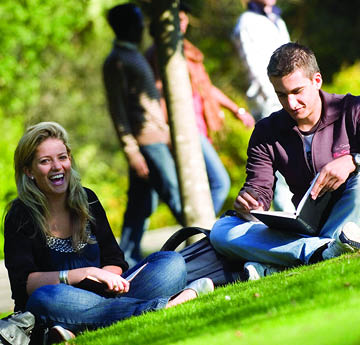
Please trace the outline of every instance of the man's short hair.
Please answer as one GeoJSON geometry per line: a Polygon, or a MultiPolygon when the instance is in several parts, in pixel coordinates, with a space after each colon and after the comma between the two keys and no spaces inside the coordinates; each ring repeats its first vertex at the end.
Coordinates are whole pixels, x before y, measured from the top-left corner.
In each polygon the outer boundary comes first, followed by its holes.
{"type": "Polygon", "coordinates": [[[320,71],[316,58],[312,50],[307,47],[297,43],[290,42],[283,45],[276,49],[271,56],[270,61],[267,68],[267,73],[269,77],[282,77],[288,75],[292,73],[298,69],[302,69],[305,73],[308,78],[312,78],[314,74],[320,71]]]}
{"type": "Polygon", "coordinates": [[[123,40],[134,42],[139,42],[141,38],[141,34],[144,26],[143,21],[143,16],[139,7],[131,3],[127,3],[125,4],[117,5],[109,10],[107,14],[107,20],[109,24],[113,30],[115,34],[118,39],[123,40]]]}

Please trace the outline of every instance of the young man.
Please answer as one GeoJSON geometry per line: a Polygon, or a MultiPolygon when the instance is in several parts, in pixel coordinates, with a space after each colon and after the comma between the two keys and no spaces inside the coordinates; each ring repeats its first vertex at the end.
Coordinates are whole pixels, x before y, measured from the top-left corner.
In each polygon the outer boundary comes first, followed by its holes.
{"type": "Polygon", "coordinates": [[[278,270],[265,264],[285,266],[289,267],[299,264],[308,264],[324,259],[328,259],[360,247],[360,178],[358,172],[360,165],[360,96],[329,94],[321,90],[322,77],[314,55],[310,49],[296,43],[287,43],[278,48],[272,55],[267,69],[269,77],[283,109],[258,122],[251,137],[248,149],[247,178],[234,203],[238,216],[226,217],[216,222],[211,233],[211,242],[217,250],[228,257],[254,261],[245,265],[252,280],[278,270]],[[319,235],[312,237],[268,228],[263,223],[255,222],[251,219],[250,210],[259,209],[268,210],[273,196],[274,177],[276,170],[281,172],[294,195],[293,200],[296,207],[308,188],[316,173],[321,172],[310,194],[314,200],[326,191],[333,191],[333,207],[320,231],[319,235]]]}
{"type": "Polygon", "coordinates": [[[169,129],[160,106],[160,97],[151,68],[146,60],[138,50],[137,45],[141,40],[143,29],[143,18],[139,8],[132,4],[128,3],[116,6],[109,11],[107,19],[116,36],[112,50],[104,62],[103,75],[110,115],[129,164],[129,183],[127,208],[124,217],[120,246],[125,253],[126,259],[131,266],[142,259],[140,247],[141,238],[148,224],[148,219],[157,206],[158,196],[168,205],[178,222],[182,225],[182,209],[179,189],[174,161],[168,146],[170,138],[169,129]]]}

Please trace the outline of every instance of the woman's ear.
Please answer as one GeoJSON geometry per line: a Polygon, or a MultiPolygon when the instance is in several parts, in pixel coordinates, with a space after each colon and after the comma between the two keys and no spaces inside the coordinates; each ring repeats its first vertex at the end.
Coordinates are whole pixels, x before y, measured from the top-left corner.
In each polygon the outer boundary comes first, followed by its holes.
{"type": "Polygon", "coordinates": [[[24,168],[24,173],[32,180],[34,180],[34,176],[31,174],[31,170],[28,168],[24,168]]]}

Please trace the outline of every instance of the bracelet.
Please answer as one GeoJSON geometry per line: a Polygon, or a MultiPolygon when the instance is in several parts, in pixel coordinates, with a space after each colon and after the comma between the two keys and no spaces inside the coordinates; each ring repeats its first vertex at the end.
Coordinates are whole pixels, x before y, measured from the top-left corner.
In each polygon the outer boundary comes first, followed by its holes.
{"type": "Polygon", "coordinates": [[[237,112],[238,115],[244,115],[246,112],[245,108],[240,107],[237,112]]]}
{"type": "Polygon", "coordinates": [[[69,284],[68,279],[68,270],[62,270],[60,271],[59,272],[59,279],[60,283],[67,284],[67,285],[69,284]]]}

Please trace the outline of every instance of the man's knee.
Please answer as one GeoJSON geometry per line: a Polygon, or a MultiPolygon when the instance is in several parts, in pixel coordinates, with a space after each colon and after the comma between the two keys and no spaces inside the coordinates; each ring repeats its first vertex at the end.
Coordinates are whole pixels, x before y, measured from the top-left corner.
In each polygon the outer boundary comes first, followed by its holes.
{"type": "Polygon", "coordinates": [[[226,234],[230,227],[226,218],[222,218],[215,222],[215,223],[210,233],[210,240],[212,245],[217,249],[219,249],[225,246],[226,246],[227,238],[226,234]]]}

